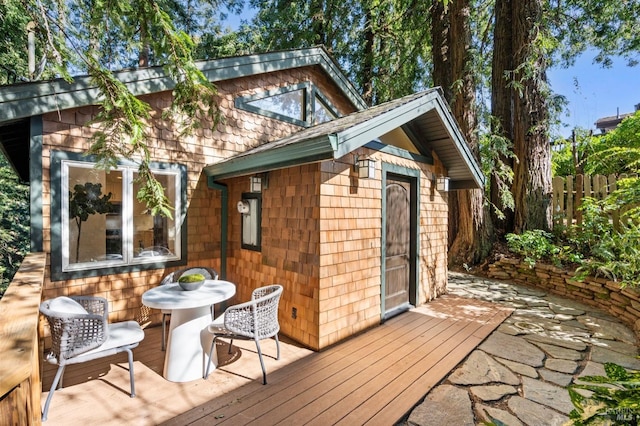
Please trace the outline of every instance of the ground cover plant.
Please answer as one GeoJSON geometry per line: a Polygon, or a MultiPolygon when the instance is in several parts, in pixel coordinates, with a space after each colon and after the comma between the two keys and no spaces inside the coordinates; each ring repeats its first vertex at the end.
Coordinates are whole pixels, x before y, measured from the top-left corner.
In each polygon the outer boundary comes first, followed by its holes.
{"type": "Polygon", "coordinates": [[[605,363],[605,370],[606,376],[587,376],[580,378],[584,383],[570,385],[568,389],[572,402],[576,408],[571,412],[570,416],[575,426],[605,424],[628,425],[637,425],[640,420],[640,371],[628,371],[623,367],[613,363],[605,363]],[[577,390],[587,390],[587,396],[577,390]]]}

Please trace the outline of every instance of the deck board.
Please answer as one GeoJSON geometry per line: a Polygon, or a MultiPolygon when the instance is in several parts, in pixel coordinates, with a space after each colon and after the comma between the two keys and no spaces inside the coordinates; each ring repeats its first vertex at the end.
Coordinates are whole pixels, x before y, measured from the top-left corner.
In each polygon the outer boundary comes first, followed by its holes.
{"type": "MultiPolygon", "coordinates": [[[[145,329],[146,339],[134,351],[137,398],[129,398],[128,370],[126,356],[122,355],[68,367],[64,380],[65,388],[55,392],[46,425],[83,425],[94,422],[103,425],[137,424],[191,425],[282,424],[362,424],[383,425],[397,422],[495,329],[511,313],[510,309],[486,302],[447,295],[389,320],[381,325],[321,352],[313,352],[299,346],[285,338],[281,338],[281,360],[273,359],[276,350],[274,341],[265,341],[262,347],[268,374],[268,385],[262,386],[260,365],[252,342],[236,341],[231,355],[227,355],[227,342],[218,345],[219,369],[211,373],[208,379],[184,383],[171,383],[161,377],[164,353],[160,349],[160,327],[145,329]]],[[[55,370],[52,366],[45,366],[42,385],[48,390],[55,370]]]]}

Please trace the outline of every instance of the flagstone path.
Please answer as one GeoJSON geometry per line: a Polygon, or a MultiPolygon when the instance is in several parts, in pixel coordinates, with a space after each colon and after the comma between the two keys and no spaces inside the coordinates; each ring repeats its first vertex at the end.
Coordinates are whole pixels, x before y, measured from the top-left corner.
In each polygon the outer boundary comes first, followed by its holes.
{"type": "Polygon", "coordinates": [[[453,425],[479,425],[496,420],[508,426],[528,425],[532,426],[561,425],[569,421],[569,414],[573,408],[566,386],[586,375],[604,375],[604,362],[613,362],[631,369],[640,369],[636,335],[614,317],[595,308],[536,289],[464,274],[450,272],[447,292],[455,295],[491,301],[515,308],[513,314],[435,388],[427,394],[424,401],[414,408],[403,424],[412,426],[453,425]]]}

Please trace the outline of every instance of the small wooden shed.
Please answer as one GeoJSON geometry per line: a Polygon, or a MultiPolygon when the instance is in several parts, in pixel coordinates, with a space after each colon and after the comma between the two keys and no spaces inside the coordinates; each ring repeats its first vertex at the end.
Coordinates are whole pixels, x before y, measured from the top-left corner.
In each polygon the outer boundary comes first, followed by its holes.
{"type": "Polygon", "coordinates": [[[31,248],[48,254],[45,297],[76,294],[97,294],[109,299],[113,320],[136,319],[147,324],[159,321],[159,314],[141,306],[141,294],[158,283],[170,271],[188,264],[216,268],[224,278],[237,284],[237,301],[249,299],[252,288],[277,282],[284,286],[279,316],[282,333],[310,348],[320,350],[410,308],[438,297],[446,290],[447,266],[448,191],[481,187],[484,179],[439,89],[434,88],[369,108],[324,48],[311,48],[220,59],[197,64],[217,87],[224,120],[216,126],[206,120],[196,134],[184,138],[161,115],[171,101],[173,82],[157,67],[119,73],[117,77],[153,107],[148,126],[154,171],[175,209],[174,218],[153,217],[135,200],[137,164],[124,159],[110,174],[94,168],[94,160],[84,154],[98,125],[91,122],[97,111],[97,91],[86,77],[77,78],[70,84],[60,80],[0,86],[0,146],[20,177],[31,186],[31,248]],[[77,191],[94,191],[98,183],[101,195],[110,194],[108,210],[91,215],[80,227],[72,207],[77,191]]]}

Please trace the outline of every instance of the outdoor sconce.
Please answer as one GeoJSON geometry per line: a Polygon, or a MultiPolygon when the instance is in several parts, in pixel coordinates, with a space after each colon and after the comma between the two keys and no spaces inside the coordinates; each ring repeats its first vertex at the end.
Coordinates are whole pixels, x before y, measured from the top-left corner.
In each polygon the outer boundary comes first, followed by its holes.
{"type": "Polygon", "coordinates": [[[261,173],[263,174],[255,175],[250,177],[250,192],[254,192],[258,193],[262,192],[263,187],[265,190],[268,186],[267,175],[266,173],[261,173]]]}
{"type": "Polygon", "coordinates": [[[366,179],[373,179],[375,176],[375,165],[376,161],[370,158],[362,159],[358,159],[356,156],[356,161],[354,167],[355,170],[358,174],[359,178],[366,179]]]}
{"type": "Polygon", "coordinates": [[[438,176],[436,182],[436,187],[438,191],[444,192],[448,192],[449,188],[450,178],[445,176],[438,176]]]}

